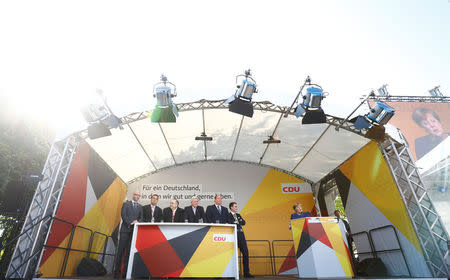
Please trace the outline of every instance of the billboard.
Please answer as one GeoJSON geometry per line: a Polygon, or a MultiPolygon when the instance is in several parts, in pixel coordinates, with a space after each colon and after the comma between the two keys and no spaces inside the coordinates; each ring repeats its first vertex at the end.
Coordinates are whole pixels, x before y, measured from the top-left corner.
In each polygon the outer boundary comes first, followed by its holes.
{"type": "MultiPolygon", "coordinates": [[[[448,137],[450,130],[450,103],[420,102],[383,102],[395,109],[395,114],[389,122],[400,129],[408,142],[410,151],[415,161],[419,160],[431,152],[440,149],[444,144],[448,145],[448,137]]],[[[371,106],[374,104],[371,101],[371,106]]]]}

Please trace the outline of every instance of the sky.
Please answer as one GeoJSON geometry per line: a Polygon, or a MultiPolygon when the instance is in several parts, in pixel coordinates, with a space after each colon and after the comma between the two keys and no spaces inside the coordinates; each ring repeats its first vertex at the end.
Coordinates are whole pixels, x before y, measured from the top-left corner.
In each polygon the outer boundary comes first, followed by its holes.
{"type": "Polygon", "coordinates": [[[177,87],[178,93],[175,103],[189,102],[204,99],[226,99],[235,92],[235,76],[250,68],[260,90],[253,98],[258,101],[267,100],[279,105],[290,105],[308,75],[330,93],[322,104],[326,113],[343,118],[359,104],[361,97],[387,83],[390,95],[429,95],[428,90],[438,85],[445,95],[450,95],[450,0],[421,1],[409,0],[401,1],[375,0],[371,1],[345,0],[297,1],[144,1],[0,1],[0,93],[11,101],[15,111],[26,117],[41,119],[54,129],[58,138],[87,127],[80,113],[80,108],[96,99],[96,88],[102,89],[113,112],[119,116],[154,108],[155,102],[151,91],[163,72],[177,87]]]}

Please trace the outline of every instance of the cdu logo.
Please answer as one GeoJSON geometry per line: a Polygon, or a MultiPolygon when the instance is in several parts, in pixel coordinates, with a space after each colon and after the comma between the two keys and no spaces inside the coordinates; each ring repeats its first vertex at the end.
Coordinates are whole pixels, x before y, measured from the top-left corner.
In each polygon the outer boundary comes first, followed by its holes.
{"type": "Polygon", "coordinates": [[[234,235],[232,234],[213,234],[213,242],[234,242],[234,235]]]}
{"type": "Polygon", "coordinates": [[[311,187],[309,183],[281,183],[281,189],[282,193],[286,194],[293,193],[312,193],[311,187]]]}

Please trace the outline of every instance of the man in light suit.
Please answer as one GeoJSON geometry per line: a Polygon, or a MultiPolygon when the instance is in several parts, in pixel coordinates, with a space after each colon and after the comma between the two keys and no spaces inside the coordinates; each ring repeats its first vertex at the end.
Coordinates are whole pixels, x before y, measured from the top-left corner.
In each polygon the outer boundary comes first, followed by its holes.
{"type": "Polygon", "coordinates": [[[214,201],[215,203],[214,204],[207,207],[206,212],[207,221],[210,223],[217,223],[226,224],[228,219],[228,212],[227,208],[222,206],[222,200],[223,196],[220,194],[216,194],[215,197],[214,201]]]}
{"type": "Polygon", "coordinates": [[[151,198],[151,204],[149,205],[143,206],[143,212],[144,222],[161,222],[162,220],[162,209],[159,207],[157,205],[159,198],[158,194],[153,194],[151,198]]]}
{"type": "Polygon", "coordinates": [[[191,206],[189,206],[185,207],[184,214],[184,220],[190,223],[196,223],[203,222],[205,219],[205,215],[204,210],[202,206],[198,206],[198,202],[199,202],[198,198],[194,196],[191,200],[191,206]]]}
{"type": "Polygon", "coordinates": [[[115,266],[114,273],[114,278],[119,278],[120,274],[120,268],[124,251],[126,250],[125,259],[125,264],[124,275],[126,275],[127,268],[128,264],[129,253],[133,234],[134,224],[143,221],[143,211],[142,207],[138,202],[140,195],[140,191],[136,190],[133,194],[132,201],[127,201],[123,203],[121,211],[122,223],[120,230],[120,235],[118,249],[118,253],[115,266]]]}

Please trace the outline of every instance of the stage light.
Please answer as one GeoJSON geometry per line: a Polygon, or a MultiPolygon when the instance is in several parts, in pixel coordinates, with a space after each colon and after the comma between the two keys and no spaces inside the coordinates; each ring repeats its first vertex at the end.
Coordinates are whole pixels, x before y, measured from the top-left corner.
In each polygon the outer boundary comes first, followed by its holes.
{"type": "MultiPolygon", "coordinates": [[[[326,117],[321,105],[322,100],[326,97],[321,87],[317,85],[306,88],[306,93],[303,97],[303,102],[298,105],[295,112],[297,118],[303,116],[302,120],[302,124],[311,124],[326,123],[326,117]]],[[[309,76],[307,80],[310,84],[309,76]]]]}
{"type": "Polygon", "coordinates": [[[358,116],[354,123],[355,128],[359,130],[366,128],[372,127],[374,125],[383,125],[387,123],[392,117],[395,113],[394,109],[386,104],[379,101],[377,101],[374,107],[370,109],[370,112],[363,116],[358,116]]]}
{"type": "Polygon", "coordinates": [[[277,138],[272,137],[274,136],[269,136],[268,139],[263,141],[263,144],[273,144],[277,143],[275,144],[282,143],[280,142],[282,141],[277,138]]]}
{"type": "Polygon", "coordinates": [[[382,96],[390,96],[390,95],[387,89],[387,84],[385,84],[377,90],[379,95],[382,96]]]}
{"type": "Polygon", "coordinates": [[[440,92],[439,87],[441,86],[437,86],[433,88],[434,89],[429,90],[430,95],[434,97],[443,97],[444,95],[440,92]]]}
{"type": "Polygon", "coordinates": [[[199,136],[195,137],[195,140],[204,141],[212,141],[213,138],[212,137],[208,137],[205,133],[204,131],[203,133],[202,131],[201,136],[199,136]]]}
{"type": "Polygon", "coordinates": [[[150,117],[152,122],[176,122],[176,117],[178,117],[178,111],[176,105],[172,102],[172,98],[177,96],[176,87],[172,82],[168,82],[166,75],[161,75],[161,81],[154,85],[153,93],[154,93],[153,97],[156,97],[157,103],[150,117]]]}
{"type": "Polygon", "coordinates": [[[111,135],[110,128],[115,128],[119,127],[122,129],[121,125],[121,121],[118,117],[113,114],[106,101],[106,97],[103,95],[103,91],[97,88],[97,92],[102,99],[103,105],[95,104],[90,104],[86,106],[81,109],[82,114],[85,119],[89,124],[88,129],[88,136],[90,139],[94,139],[111,135]]]}
{"type": "Polygon", "coordinates": [[[236,76],[236,83],[237,89],[234,95],[233,95],[226,100],[224,104],[229,104],[229,111],[249,117],[252,117],[254,112],[253,110],[252,97],[254,93],[258,92],[256,82],[251,76],[251,69],[244,71],[244,75],[240,75],[236,76]],[[239,85],[238,83],[238,79],[242,79],[239,85]]]}

